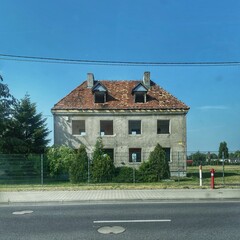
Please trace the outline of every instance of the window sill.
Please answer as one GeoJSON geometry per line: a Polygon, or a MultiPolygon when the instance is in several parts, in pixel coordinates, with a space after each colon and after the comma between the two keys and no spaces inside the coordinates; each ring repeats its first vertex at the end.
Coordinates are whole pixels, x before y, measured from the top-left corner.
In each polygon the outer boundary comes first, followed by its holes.
{"type": "Polygon", "coordinates": [[[116,137],[116,134],[112,135],[100,135],[101,138],[106,137],[116,137]]]}

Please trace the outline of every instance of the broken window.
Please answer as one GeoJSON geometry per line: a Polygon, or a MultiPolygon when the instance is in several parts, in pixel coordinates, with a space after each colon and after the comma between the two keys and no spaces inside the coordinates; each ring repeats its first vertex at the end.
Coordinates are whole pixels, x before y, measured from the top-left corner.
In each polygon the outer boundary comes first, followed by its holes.
{"type": "Polygon", "coordinates": [[[141,120],[129,120],[129,134],[133,135],[140,134],[141,134],[141,120]]]}
{"type": "Polygon", "coordinates": [[[168,134],[170,133],[169,129],[170,123],[169,125],[170,121],[168,120],[158,120],[157,123],[157,134],[168,134]]]}
{"type": "Polygon", "coordinates": [[[101,136],[108,135],[113,135],[113,121],[111,120],[101,120],[100,123],[100,134],[101,136]]]}
{"type": "Polygon", "coordinates": [[[138,93],[135,93],[135,103],[145,103],[146,101],[146,94],[142,92],[138,93]]]}
{"type": "Polygon", "coordinates": [[[85,124],[85,120],[72,120],[72,134],[75,135],[82,135],[82,136],[86,135],[85,124]]]}
{"type": "Polygon", "coordinates": [[[106,93],[104,92],[95,92],[94,95],[95,99],[95,103],[105,103],[106,101],[106,93]]]}
{"type": "Polygon", "coordinates": [[[145,103],[146,101],[146,95],[148,90],[144,85],[143,83],[139,83],[132,89],[132,93],[134,94],[134,99],[135,103],[145,103]]]}
{"type": "Polygon", "coordinates": [[[104,151],[103,149],[104,153],[108,155],[113,162],[114,160],[114,149],[104,149],[104,151]]]}
{"type": "Polygon", "coordinates": [[[165,157],[168,162],[172,161],[171,160],[171,149],[169,148],[163,148],[163,149],[165,152],[165,157]]]}
{"type": "Polygon", "coordinates": [[[141,148],[130,148],[129,151],[129,162],[141,162],[141,148]]]}

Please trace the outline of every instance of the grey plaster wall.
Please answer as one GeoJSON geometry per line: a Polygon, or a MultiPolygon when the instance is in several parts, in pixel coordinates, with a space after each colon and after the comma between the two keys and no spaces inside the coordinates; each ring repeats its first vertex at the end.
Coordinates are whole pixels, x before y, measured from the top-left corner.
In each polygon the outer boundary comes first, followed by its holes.
{"type": "MultiPolygon", "coordinates": [[[[114,148],[114,160],[115,166],[122,166],[123,162],[126,165],[132,165],[129,161],[129,148],[141,148],[142,154],[142,161],[148,160],[149,152],[153,150],[158,142],[162,147],[171,149],[171,157],[170,168],[173,175],[185,175],[186,169],[186,113],[167,113],[163,114],[158,112],[154,113],[130,113],[132,112],[122,114],[120,113],[73,113],[68,112],[64,113],[54,113],[54,145],[66,145],[77,149],[82,143],[86,146],[89,157],[92,154],[97,138],[100,137],[100,120],[113,120],[113,135],[108,135],[102,136],[103,143],[105,148],[114,148]],[[72,134],[72,120],[85,120],[86,134],[85,136],[75,135],[72,134]],[[130,135],[128,132],[128,120],[141,120],[141,135],[130,135]],[[170,120],[170,134],[157,134],[157,120],[170,120]]],[[[135,166],[140,165],[137,162],[135,166]]]]}

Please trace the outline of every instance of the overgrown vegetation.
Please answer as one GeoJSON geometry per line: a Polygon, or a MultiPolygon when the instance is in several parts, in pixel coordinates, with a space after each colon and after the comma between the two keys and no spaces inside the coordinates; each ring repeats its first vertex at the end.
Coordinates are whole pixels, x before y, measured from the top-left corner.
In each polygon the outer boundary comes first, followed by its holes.
{"type": "Polygon", "coordinates": [[[81,145],[76,154],[74,158],[73,158],[69,167],[69,178],[71,183],[75,183],[86,182],[88,179],[88,162],[89,160],[87,154],[86,149],[84,145],[81,145]]]}
{"type": "Polygon", "coordinates": [[[139,172],[141,173],[139,174],[143,176],[143,182],[157,182],[163,179],[168,179],[170,178],[170,174],[169,165],[165,155],[165,152],[162,147],[158,144],[157,145],[154,150],[154,151],[151,152],[149,157],[149,161],[144,162],[140,167],[139,172]]]}
{"type": "Polygon", "coordinates": [[[77,152],[69,147],[63,146],[49,148],[47,155],[49,161],[50,175],[56,177],[65,176],[69,177],[70,182],[75,183],[87,182],[88,181],[95,183],[112,182],[121,182],[130,183],[136,180],[138,182],[156,182],[161,180],[170,178],[170,174],[168,162],[165,156],[165,152],[159,144],[156,147],[150,155],[149,160],[143,163],[138,170],[131,167],[115,167],[112,159],[105,153],[103,144],[100,137],[96,142],[92,162],[88,157],[85,147],[81,145],[77,152]]]}

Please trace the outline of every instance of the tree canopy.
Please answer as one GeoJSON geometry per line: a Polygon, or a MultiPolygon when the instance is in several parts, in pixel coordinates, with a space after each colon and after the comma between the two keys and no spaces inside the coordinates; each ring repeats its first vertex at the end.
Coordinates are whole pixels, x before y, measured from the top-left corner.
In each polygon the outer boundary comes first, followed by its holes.
{"type": "Polygon", "coordinates": [[[25,97],[19,101],[15,102],[13,108],[7,114],[5,127],[4,134],[4,138],[1,145],[1,152],[6,153],[19,153],[23,154],[36,153],[43,153],[49,141],[47,138],[49,132],[46,125],[46,120],[41,113],[37,113],[36,104],[31,102],[29,95],[25,95],[25,97]]]}
{"type": "Polygon", "coordinates": [[[3,79],[1,75],[0,76],[0,153],[3,152],[4,147],[4,143],[6,142],[9,129],[9,128],[11,125],[11,121],[12,115],[14,111],[14,106],[17,102],[17,101],[10,93],[10,89],[9,91],[8,85],[3,83],[3,79]]]}
{"type": "Polygon", "coordinates": [[[219,151],[218,156],[220,160],[223,156],[225,159],[229,158],[229,154],[227,144],[224,140],[224,142],[221,142],[219,146],[219,151]]]}

